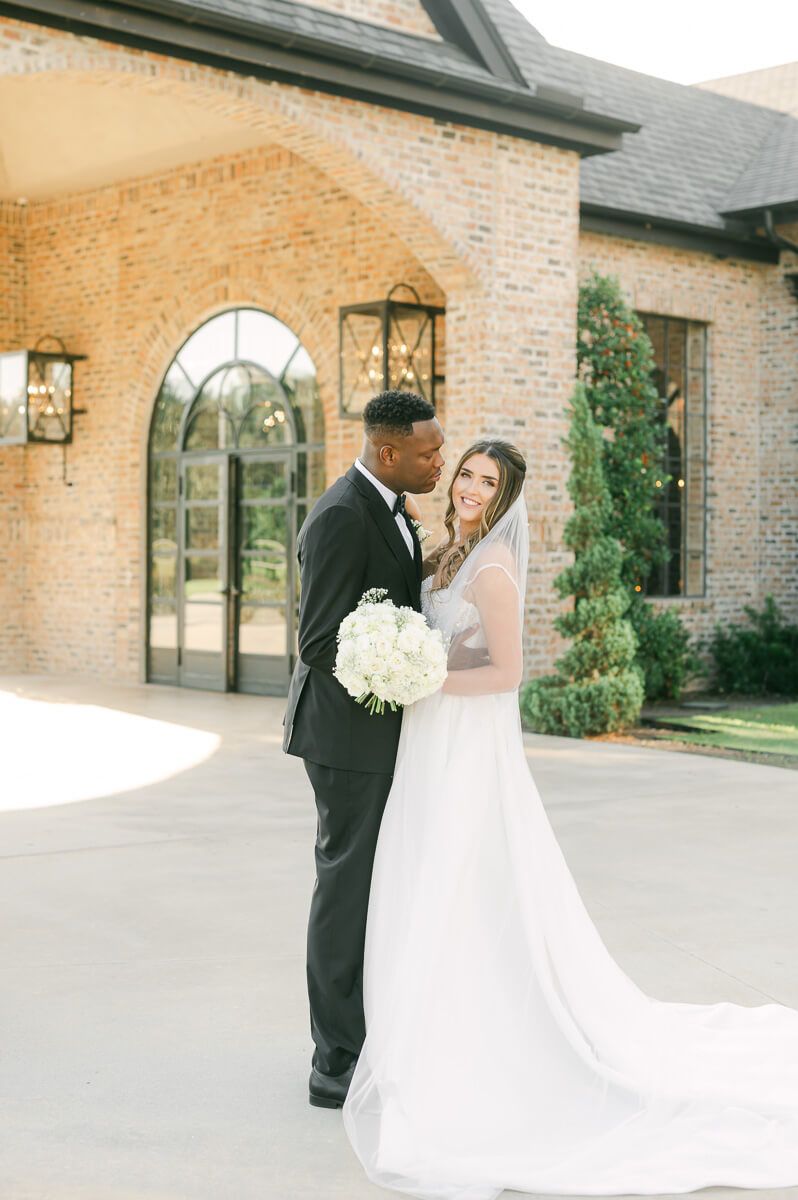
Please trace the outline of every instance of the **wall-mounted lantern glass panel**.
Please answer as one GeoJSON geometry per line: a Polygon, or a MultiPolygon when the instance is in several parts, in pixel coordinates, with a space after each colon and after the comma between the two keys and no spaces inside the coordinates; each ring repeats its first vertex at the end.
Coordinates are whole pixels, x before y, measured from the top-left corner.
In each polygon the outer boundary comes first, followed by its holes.
{"type": "Polygon", "coordinates": [[[23,444],[33,442],[64,444],[72,441],[73,407],[73,364],[86,356],[70,355],[64,350],[52,352],[36,349],[28,351],[13,351],[0,354],[0,444],[23,444]]]}
{"type": "Polygon", "coordinates": [[[415,392],[434,405],[436,376],[435,357],[435,317],[445,311],[441,306],[422,305],[415,289],[404,283],[395,286],[384,300],[344,307],[339,310],[340,409],[341,416],[359,418],[368,400],[384,390],[415,392]],[[394,293],[400,289],[410,290],[416,301],[394,300],[394,293]]]}

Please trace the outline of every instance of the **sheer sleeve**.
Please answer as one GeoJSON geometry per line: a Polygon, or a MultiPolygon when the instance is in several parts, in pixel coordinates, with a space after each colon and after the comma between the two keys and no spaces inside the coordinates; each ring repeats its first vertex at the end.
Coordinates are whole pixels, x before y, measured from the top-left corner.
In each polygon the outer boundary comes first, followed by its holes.
{"type": "Polygon", "coordinates": [[[472,696],[514,691],[519,687],[522,675],[522,642],[520,589],[511,566],[494,553],[489,561],[481,563],[469,582],[470,601],[477,611],[474,620],[453,638],[449,653],[450,671],[442,689],[445,694],[472,696]],[[480,644],[485,648],[486,665],[460,670],[452,667],[464,645],[477,648],[480,644]]]}

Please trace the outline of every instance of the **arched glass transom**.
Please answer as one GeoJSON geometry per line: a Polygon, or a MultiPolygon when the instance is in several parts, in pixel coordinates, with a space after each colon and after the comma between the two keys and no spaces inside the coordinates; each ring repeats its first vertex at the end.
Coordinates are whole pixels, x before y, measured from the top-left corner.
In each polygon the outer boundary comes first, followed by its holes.
{"type": "Polygon", "coordinates": [[[243,309],[224,312],[197,329],[181,348],[167,371],[156,404],[152,423],[151,450],[156,453],[323,441],[323,416],[313,361],[292,331],[273,316],[259,310],[243,309]]]}
{"type": "Polygon", "coordinates": [[[226,690],[280,693],[286,690],[295,652],[297,586],[293,551],[296,535],[308,511],[325,486],[324,420],[313,361],[294,333],[270,313],[242,307],[221,313],[196,330],[179,350],[166,373],[155,404],[150,433],[149,477],[148,676],[150,680],[226,690]]]}

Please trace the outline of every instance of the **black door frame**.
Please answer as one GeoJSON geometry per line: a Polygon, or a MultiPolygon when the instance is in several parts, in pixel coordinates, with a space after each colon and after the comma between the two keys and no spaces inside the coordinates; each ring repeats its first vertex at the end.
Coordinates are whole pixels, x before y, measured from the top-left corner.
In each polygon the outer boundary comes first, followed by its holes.
{"type": "Polygon", "coordinates": [[[177,636],[178,686],[226,692],[229,672],[228,659],[228,642],[230,587],[230,550],[229,546],[230,510],[229,480],[230,474],[229,454],[225,451],[211,451],[177,455],[178,481],[177,534],[177,636]],[[195,603],[186,599],[186,568],[189,555],[208,556],[218,555],[219,565],[221,620],[221,647],[218,652],[186,647],[186,603],[195,603]],[[215,507],[219,513],[217,550],[201,549],[193,550],[187,546],[187,517],[192,510],[215,507]],[[187,496],[186,475],[190,467],[215,466],[219,471],[217,500],[191,499],[187,496]],[[211,656],[219,662],[210,662],[211,656]]]}
{"type": "MultiPolygon", "coordinates": [[[[238,691],[247,694],[286,695],[295,659],[297,587],[293,551],[296,539],[297,504],[296,491],[296,446],[182,452],[177,454],[178,490],[177,525],[177,638],[178,686],[218,691],[238,691]],[[286,642],[284,655],[246,655],[251,659],[260,658],[262,671],[259,677],[254,663],[242,662],[240,650],[241,608],[245,601],[242,593],[240,536],[242,499],[240,493],[242,463],[283,463],[286,486],[283,504],[286,512],[286,586],[284,600],[286,642]],[[221,604],[221,650],[210,651],[186,648],[186,606],[187,600],[185,587],[187,555],[218,555],[221,604]],[[219,514],[218,548],[192,550],[187,544],[187,514],[193,509],[215,507],[219,514]],[[219,467],[219,490],[217,501],[189,499],[186,487],[186,473],[191,466],[212,466],[219,467]]],[[[280,608],[280,603],[275,601],[261,606],[280,608]]]]}
{"type": "MultiPolygon", "coordinates": [[[[231,591],[228,683],[229,689],[247,694],[286,695],[295,657],[297,585],[294,551],[297,532],[296,459],[297,447],[290,445],[265,449],[235,450],[230,452],[230,500],[229,531],[231,591]],[[246,654],[250,662],[243,661],[240,649],[241,607],[247,603],[240,571],[244,552],[241,546],[240,529],[242,508],[251,504],[257,507],[257,501],[248,502],[241,496],[242,468],[249,463],[283,463],[285,475],[285,497],[283,505],[286,513],[285,553],[286,583],[283,603],[285,614],[285,654],[281,656],[246,654]],[[257,670],[256,659],[260,659],[261,672],[257,670]],[[280,657],[280,666],[275,660],[280,657]]],[[[262,607],[280,609],[280,602],[263,602],[262,607]]],[[[276,503],[270,507],[282,507],[276,503]]]]}
{"type": "MultiPolygon", "coordinates": [[[[216,314],[193,330],[172,359],[156,399],[148,443],[146,534],[146,568],[143,587],[143,646],[146,682],[229,690],[250,690],[265,694],[286,694],[295,659],[298,585],[294,549],[298,528],[324,487],[324,422],[312,359],[293,331],[268,310],[240,304],[216,314]],[[247,598],[237,594],[240,572],[248,582],[259,568],[240,567],[237,538],[244,535],[236,519],[238,464],[258,458],[290,460],[289,486],[285,499],[287,556],[284,606],[275,623],[278,629],[284,613],[285,654],[265,656],[264,680],[253,680],[253,670],[240,672],[241,610],[247,598]],[[178,486],[191,462],[223,462],[227,475],[224,497],[223,546],[217,545],[220,581],[204,585],[222,595],[194,598],[221,605],[224,634],[223,646],[207,655],[206,662],[186,660],[186,602],[198,589],[186,588],[186,512],[188,507],[178,486]],[[242,437],[243,424],[261,403],[251,392],[249,409],[230,407],[222,398],[225,383],[203,395],[211,379],[238,367],[270,378],[281,395],[271,415],[284,426],[286,441],[272,441],[267,426],[275,427],[275,420],[264,422],[265,443],[252,443],[253,427],[242,437]],[[241,314],[264,316],[292,336],[287,359],[280,367],[273,366],[250,329],[242,343],[241,314]],[[235,319],[233,330],[220,331],[218,362],[211,353],[185,364],[181,358],[185,347],[202,328],[232,314],[235,319]],[[228,426],[223,450],[213,437],[188,437],[197,410],[216,407],[228,426]],[[196,383],[198,364],[206,374],[196,383]],[[185,449],[186,440],[194,441],[194,449],[185,449]],[[176,375],[164,392],[173,371],[176,375]]],[[[267,615],[243,612],[252,619],[251,633],[244,640],[251,669],[255,655],[281,642],[267,615]]],[[[249,582],[249,603],[282,608],[274,582],[281,574],[263,567],[264,586],[249,582]]],[[[263,520],[260,545],[253,541],[252,548],[270,550],[270,540],[283,538],[282,521],[278,518],[269,533],[269,520],[263,520]]],[[[193,638],[195,647],[218,646],[218,636],[193,638]]],[[[274,329],[259,332],[264,348],[274,329]]],[[[264,481],[263,500],[269,500],[269,482],[264,481]]],[[[261,554],[265,560],[280,563],[277,555],[261,554]]],[[[213,569],[203,573],[214,580],[213,569]]]]}

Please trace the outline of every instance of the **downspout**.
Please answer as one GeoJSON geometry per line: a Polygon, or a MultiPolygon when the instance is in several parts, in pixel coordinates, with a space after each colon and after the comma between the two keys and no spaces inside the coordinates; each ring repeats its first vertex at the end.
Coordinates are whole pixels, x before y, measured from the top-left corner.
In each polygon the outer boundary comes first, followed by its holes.
{"type": "MultiPolygon", "coordinates": [[[[766,233],[771,243],[779,249],[787,249],[798,254],[798,245],[775,231],[771,209],[764,209],[763,214],[766,233]]],[[[798,301],[798,272],[789,271],[784,274],[785,281],[798,301]]]]}
{"type": "Polygon", "coordinates": [[[773,245],[779,248],[786,249],[798,253],[798,244],[784,237],[775,230],[773,219],[772,210],[768,208],[763,210],[764,224],[768,238],[773,245]]]}

